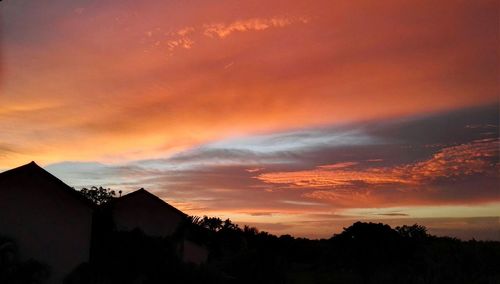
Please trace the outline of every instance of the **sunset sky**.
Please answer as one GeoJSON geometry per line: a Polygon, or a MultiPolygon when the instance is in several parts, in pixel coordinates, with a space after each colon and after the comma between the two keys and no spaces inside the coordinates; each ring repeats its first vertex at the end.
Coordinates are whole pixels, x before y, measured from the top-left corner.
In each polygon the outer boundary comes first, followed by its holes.
{"type": "Polygon", "coordinates": [[[394,225],[419,223],[428,227],[431,233],[456,237],[500,240],[499,86],[500,44],[500,1],[398,1],[195,0],[185,1],[121,0],[5,0],[0,3],[0,171],[35,161],[76,189],[96,185],[129,192],[142,186],[188,214],[218,216],[274,233],[317,238],[328,237],[357,220],[382,222],[394,225]]]}

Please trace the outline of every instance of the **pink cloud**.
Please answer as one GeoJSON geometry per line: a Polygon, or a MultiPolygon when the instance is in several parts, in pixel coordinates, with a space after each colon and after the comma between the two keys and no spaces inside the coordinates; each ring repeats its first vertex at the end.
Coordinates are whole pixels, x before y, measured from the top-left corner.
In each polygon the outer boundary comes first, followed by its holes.
{"type": "Polygon", "coordinates": [[[484,139],[465,144],[445,148],[436,153],[430,159],[412,164],[394,167],[375,167],[364,170],[350,169],[358,163],[353,162],[339,163],[331,165],[319,166],[315,169],[302,171],[266,173],[257,176],[258,179],[266,183],[283,184],[288,184],[293,187],[323,188],[328,187],[334,188],[352,185],[356,182],[362,182],[366,184],[419,184],[429,180],[434,180],[440,178],[448,178],[478,174],[498,174],[498,163],[487,158],[498,157],[498,151],[499,141],[495,139],[484,139]]]}
{"type": "MultiPolygon", "coordinates": [[[[426,192],[433,189],[432,184],[439,181],[451,181],[479,175],[483,177],[499,178],[498,154],[499,154],[499,139],[483,139],[460,145],[443,148],[428,159],[420,162],[392,167],[373,167],[365,169],[354,169],[355,163],[342,163],[325,166],[319,166],[311,170],[283,172],[274,172],[259,174],[256,178],[268,184],[280,185],[290,189],[313,189],[314,191],[304,193],[304,197],[332,202],[344,206],[352,207],[361,204],[381,204],[395,198],[422,199],[426,192]],[[419,197],[411,194],[418,192],[423,195],[419,197]]],[[[411,201],[398,200],[403,203],[411,201]]]]}
{"type": "Polygon", "coordinates": [[[243,20],[235,21],[228,24],[221,23],[209,24],[204,25],[204,35],[211,37],[215,37],[224,38],[235,32],[258,31],[265,30],[271,28],[282,28],[291,25],[295,23],[306,23],[309,21],[305,18],[296,19],[284,17],[273,17],[271,18],[255,18],[243,20]]]}

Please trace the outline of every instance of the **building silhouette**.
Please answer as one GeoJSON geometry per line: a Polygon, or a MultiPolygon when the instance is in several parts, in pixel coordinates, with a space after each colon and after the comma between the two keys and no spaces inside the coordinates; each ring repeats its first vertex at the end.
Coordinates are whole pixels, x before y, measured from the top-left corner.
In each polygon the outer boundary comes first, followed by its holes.
{"type": "MultiPolygon", "coordinates": [[[[34,162],[0,173],[0,235],[13,239],[19,247],[19,255],[21,259],[34,259],[48,265],[50,272],[49,283],[61,283],[65,276],[81,264],[91,260],[92,248],[99,236],[96,232],[96,216],[106,211],[111,217],[107,230],[129,231],[135,229],[141,229],[146,235],[157,236],[169,236],[174,233],[186,217],[184,213],[143,189],[130,193],[101,206],[96,205],[88,200],[81,194],[39,166],[34,162]]],[[[206,260],[208,253],[204,247],[186,240],[182,240],[179,245],[182,259],[189,262],[200,263],[206,260]]],[[[100,228],[104,225],[101,221],[100,228]]]]}

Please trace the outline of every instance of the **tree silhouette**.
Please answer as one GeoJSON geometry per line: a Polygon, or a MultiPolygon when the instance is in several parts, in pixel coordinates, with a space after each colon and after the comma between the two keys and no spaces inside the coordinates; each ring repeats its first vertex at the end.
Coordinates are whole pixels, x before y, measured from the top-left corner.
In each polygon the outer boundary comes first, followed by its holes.
{"type": "Polygon", "coordinates": [[[86,188],[82,188],[79,192],[86,198],[93,203],[97,205],[100,205],[105,203],[115,198],[116,194],[114,190],[108,189],[101,187],[92,186],[90,189],[86,188]]]}
{"type": "Polygon", "coordinates": [[[413,224],[415,225],[407,226],[409,225],[398,226],[394,229],[403,237],[408,238],[417,239],[421,240],[429,237],[429,236],[427,232],[427,227],[416,224],[413,224]]]}
{"type": "MultiPolygon", "coordinates": [[[[193,217],[189,217],[192,223],[197,225],[203,228],[205,228],[213,232],[216,232],[220,230],[224,227],[225,221],[217,217],[209,217],[205,216],[201,218],[197,216],[191,216],[193,217]]],[[[229,222],[231,221],[228,218],[229,222]]]]}

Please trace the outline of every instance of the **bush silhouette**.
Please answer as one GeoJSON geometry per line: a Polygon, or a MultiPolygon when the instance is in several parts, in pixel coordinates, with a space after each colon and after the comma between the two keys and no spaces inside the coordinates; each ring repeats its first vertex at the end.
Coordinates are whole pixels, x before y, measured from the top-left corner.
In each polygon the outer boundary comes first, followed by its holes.
{"type": "Polygon", "coordinates": [[[0,283],[19,284],[39,284],[44,283],[49,278],[50,270],[47,265],[35,260],[31,259],[24,261],[19,260],[18,249],[17,245],[14,240],[9,238],[0,236],[0,283]]]}

